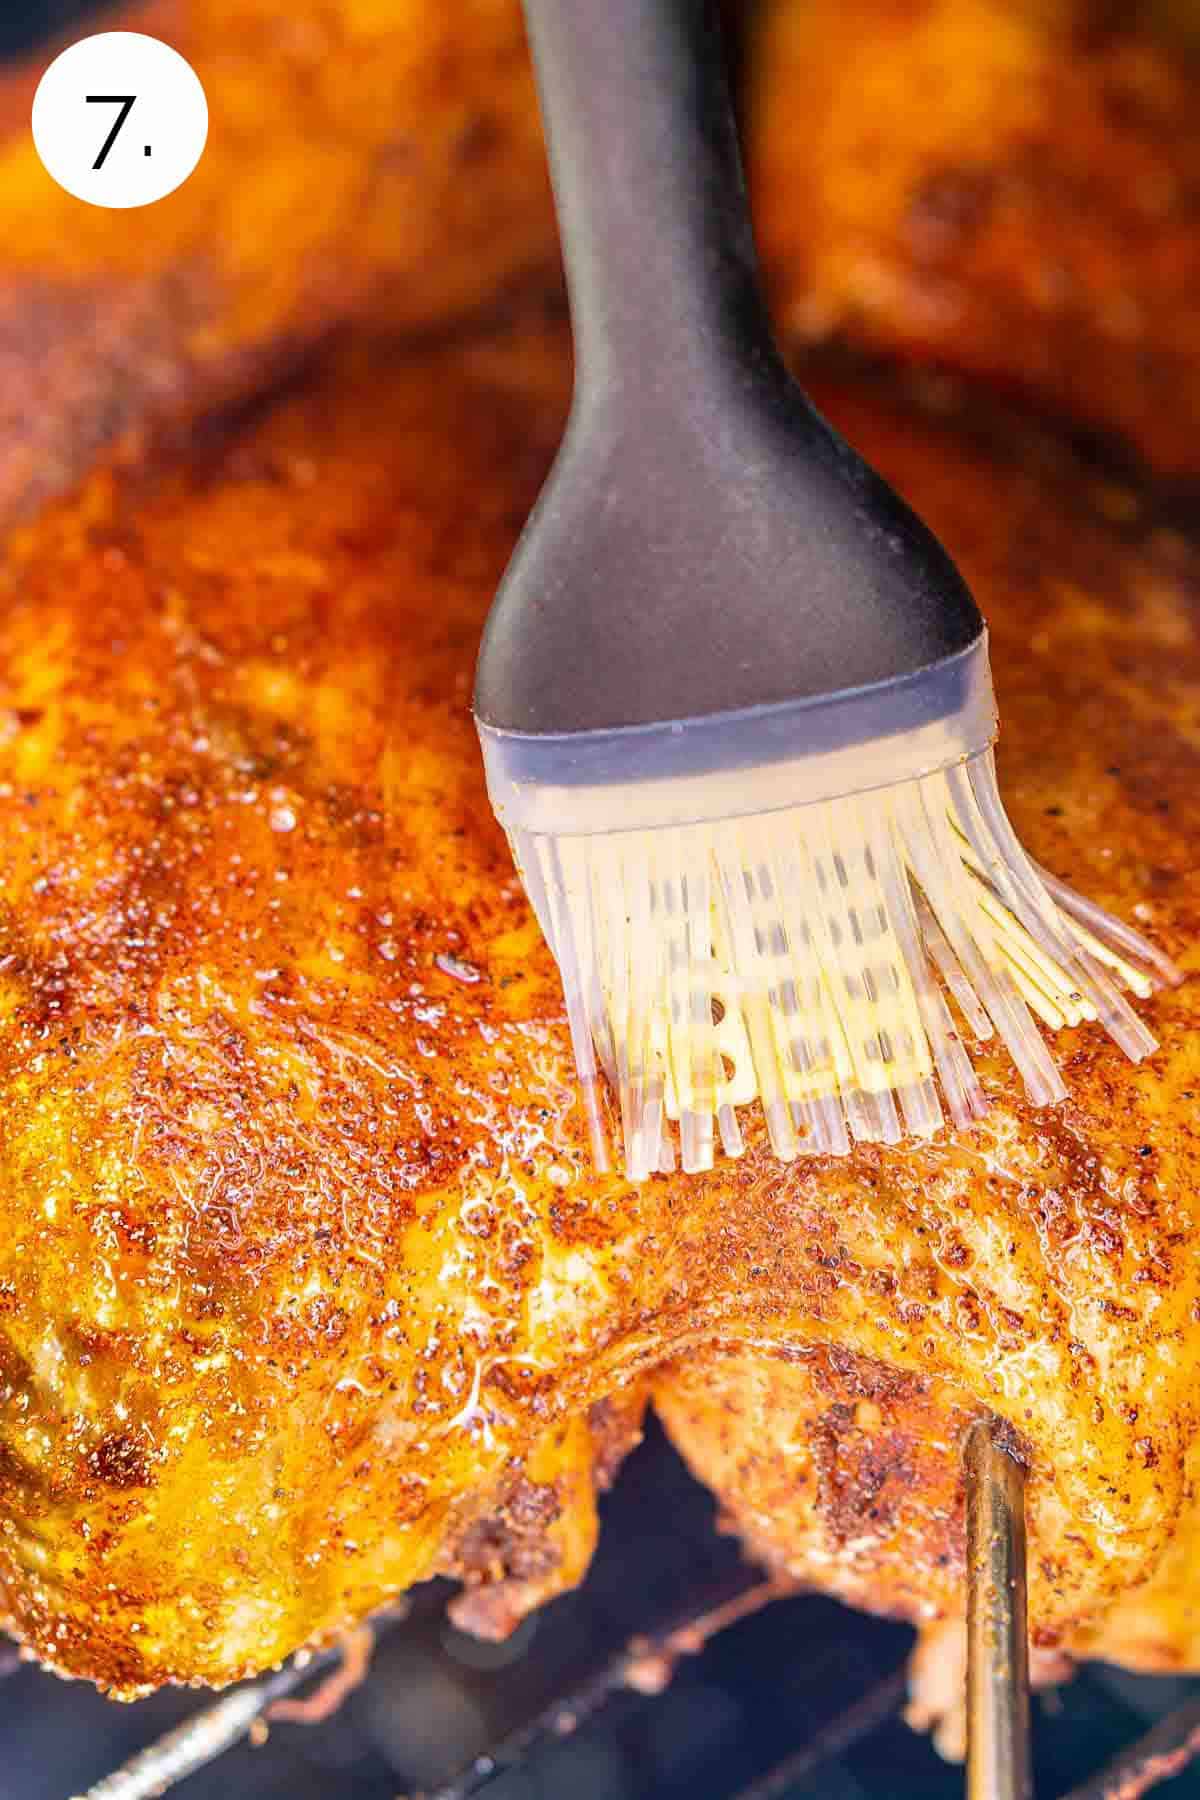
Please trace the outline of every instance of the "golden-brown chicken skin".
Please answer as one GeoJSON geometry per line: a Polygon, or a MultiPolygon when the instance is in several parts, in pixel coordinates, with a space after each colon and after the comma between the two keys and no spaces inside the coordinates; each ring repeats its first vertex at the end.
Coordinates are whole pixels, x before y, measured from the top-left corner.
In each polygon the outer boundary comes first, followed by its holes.
{"type": "MultiPolygon", "coordinates": [[[[648,1371],[735,1347],[762,1356],[831,1346],[931,1383],[964,1413],[985,1404],[1011,1420],[1030,1462],[1033,1616],[1042,1639],[1072,1642],[1177,1539],[1188,1504],[1184,1455],[1198,1406],[1194,987],[1161,997],[1150,1009],[1165,1046],[1137,1070],[1093,1030],[1061,1039],[1073,1102],[1041,1116],[1021,1104],[1005,1063],[980,1054],[995,1112],[971,1135],[778,1169],[755,1132],[748,1156],[702,1180],[656,1179],[636,1191],[587,1170],[556,980],[485,800],[467,697],[481,612],[560,429],[569,374],[565,327],[534,318],[521,327],[414,353],[379,342],[348,346],[264,419],[145,477],[103,475],[12,540],[0,613],[4,1037],[0,1052],[4,1587],[11,1624],[49,1661],[127,1692],[170,1677],[218,1680],[258,1667],[453,1560],[465,1531],[492,1511],[557,1527],[550,1552],[473,1571],[531,1579],[538,1592],[577,1575],[589,1550],[593,1405],[648,1371]]],[[[1195,928],[1195,561],[1173,535],[1111,526],[1106,495],[1021,436],[992,452],[864,393],[825,388],[817,396],[943,530],[992,617],[1008,801],[1036,855],[1185,953],[1195,928]]],[[[659,1397],[683,1447],[736,1512],[766,1451],[747,1429],[740,1467],[704,1451],[706,1421],[660,1373],[659,1397]]],[[[790,1515],[774,1500],[770,1534],[786,1556],[790,1515]]],[[[912,1531],[909,1561],[946,1542],[912,1531]]]]}
{"type": "MultiPolygon", "coordinates": [[[[804,1581],[919,1622],[961,1611],[962,1486],[953,1447],[969,1414],[927,1326],[961,1335],[965,1359],[980,1351],[991,1368],[993,1410],[1028,1434],[1031,1414],[1013,1386],[1056,1390],[1092,1422],[1074,1442],[1050,1426],[1046,1452],[1094,1492],[1090,1504],[1043,1485],[1033,1451],[1030,1564],[1033,1643],[1157,1669],[1200,1666],[1200,1617],[1187,1578],[1197,1532],[1193,1427],[1186,1412],[1167,1451],[1146,1406],[1178,1353],[1189,1360],[1199,1318],[1191,1211],[1198,1142],[1200,1019],[1193,982],[1154,1006],[1163,1049],[1139,1072],[1079,1034],[1065,1063],[1073,1100],[1059,1113],[1021,1115],[998,1106],[981,1143],[961,1135],[931,1181],[910,1152],[901,1171],[908,1223],[875,1197],[898,1179],[889,1156],[846,1204],[870,1209],[864,1242],[912,1233],[901,1259],[921,1353],[912,1363],[860,1338],[766,1360],[737,1343],[706,1371],[668,1369],[655,1378],[654,1399],[693,1468],[711,1481],[752,1550],[804,1581]],[[1147,1520],[1124,1512],[1142,1482],[1151,1511],[1178,1509],[1162,1562],[1153,1551],[1139,1577],[1116,1572],[1148,1549],[1147,1520]],[[1119,1603],[1071,1616],[1070,1589],[1108,1564],[1119,1603]],[[1126,1474],[1099,1471],[1112,1430],[1125,1438],[1126,1474]],[[786,1422],[772,1442],[763,1423],[773,1415],[786,1422]]],[[[937,434],[842,388],[829,409],[952,544],[988,615],[1002,721],[1001,782],[1018,831],[1040,860],[1174,944],[1193,969],[1200,875],[1190,814],[1200,747],[1200,668],[1197,639],[1200,555],[1131,488],[1082,471],[1064,451],[1021,431],[980,454],[983,404],[971,407],[972,446],[944,424],[937,434]]],[[[831,1280],[891,1294],[896,1268],[832,1249],[831,1280]]]]}
{"type": "MultiPolygon", "coordinates": [[[[1146,1008],[1164,1047],[1136,1070],[1095,1030],[1059,1038],[1073,1100],[1045,1115],[1024,1106],[1004,1060],[978,1052],[994,1113],[972,1134],[778,1169],[755,1130],[747,1157],[703,1179],[655,1179],[636,1191],[588,1172],[556,977],[487,808],[467,699],[483,610],[562,427],[570,369],[565,324],[528,306],[512,322],[419,344],[359,336],[328,352],[290,394],[142,466],[105,470],[10,539],[0,594],[0,1584],[8,1624],[49,1663],[127,1694],[169,1679],[225,1681],[334,1630],[431,1571],[457,1570],[473,1585],[463,1616],[493,1630],[583,1571],[595,1533],[594,1493],[632,1440],[648,1385],[677,1441],[759,1555],[845,1595],[915,1619],[956,1609],[962,1553],[956,1434],[981,1406],[1005,1416],[1030,1467],[1032,1618],[1042,1645],[1123,1654],[1114,1619],[1139,1606],[1147,1663],[1200,1663],[1180,1568],[1196,1525],[1187,1451],[1197,1423],[1200,1280],[1195,1258],[1197,997],[1192,983],[1146,1008]]],[[[931,420],[884,383],[821,382],[816,397],[946,536],[991,618],[1007,802],[1033,853],[1195,966],[1200,691],[1196,551],[1155,514],[1152,494],[1112,483],[976,398],[958,419],[931,420]]]]}

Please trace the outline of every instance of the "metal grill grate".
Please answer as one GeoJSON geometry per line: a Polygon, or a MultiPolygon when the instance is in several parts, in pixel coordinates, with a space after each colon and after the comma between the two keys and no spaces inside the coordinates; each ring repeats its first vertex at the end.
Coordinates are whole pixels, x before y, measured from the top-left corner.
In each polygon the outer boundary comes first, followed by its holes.
{"type": "MultiPolygon", "coordinates": [[[[424,1589],[405,1620],[385,1626],[368,1681],[324,1725],[274,1725],[264,1748],[250,1747],[245,1732],[267,1700],[316,1682],[328,1665],[322,1658],[214,1701],[169,1693],[129,1708],[108,1704],[82,1684],[65,1684],[7,1658],[0,1670],[0,1793],[4,1800],[59,1800],[91,1790],[98,1800],[143,1800],[172,1768],[144,1761],[144,1751],[187,1719],[190,1732],[169,1740],[166,1756],[177,1772],[206,1734],[217,1756],[179,1784],[181,1800],[327,1800],[332,1792],[352,1800],[559,1800],[910,1800],[961,1800],[964,1781],[900,1721],[909,1632],[814,1596],[786,1599],[730,1622],[697,1654],[683,1656],[671,1685],[655,1695],[656,1660],[688,1622],[709,1630],[742,1594],[761,1600],[761,1581],[714,1530],[711,1498],[688,1477],[659,1433],[652,1432],[610,1497],[600,1553],[585,1587],[527,1623],[509,1646],[477,1645],[445,1624],[443,1587],[424,1589]],[[96,1787],[117,1768],[129,1778],[96,1787]]],[[[1200,1683],[1149,1680],[1092,1667],[1034,1708],[1038,1800],[1130,1800],[1167,1776],[1200,1731],[1200,1683]]],[[[1173,1800],[1200,1800],[1200,1771],[1189,1771],[1163,1791],[1173,1800]]]]}

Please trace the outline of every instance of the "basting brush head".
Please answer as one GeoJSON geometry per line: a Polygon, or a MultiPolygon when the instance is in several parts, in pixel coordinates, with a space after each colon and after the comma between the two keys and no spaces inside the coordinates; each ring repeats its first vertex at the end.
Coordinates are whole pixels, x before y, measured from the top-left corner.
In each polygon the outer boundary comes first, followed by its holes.
{"type": "Polygon", "coordinates": [[[576,391],[566,438],[487,620],[474,700],[490,794],[560,970],[596,1162],[609,1163],[599,1072],[606,1073],[619,1098],[626,1173],[637,1181],[680,1160],[690,1173],[742,1148],[741,1109],[760,1101],[776,1155],[844,1154],[854,1142],[894,1143],[979,1119],[986,1103],[963,1040],[1000,1037],[1037,1105],[1062,1099],[1065,1087],[1039,1030],[1097,1019],[1134,1060],[1155,1046],[1122,994],[1178,977],[1148,944],[1035,869],[1018,844],[999,802],[991,747],[997,730],[983,621],[954,563],[924,524],[810,406],[777,354],[759,287],[716,18],[701,0],[524,0],[546,120],[576,341],[576,391]]]}
{"type": "MultiPolygon", "coordinates": [[[[619,1101],[624,1171],[635,1182],[680,1163],[689,1174],[711,1168],[718,1145],[730,1156],[742,1154],[742,1110],[759,1101],[777,1158],[847,1154],[853,1144],[930,1137],[946,1121],[966,1129],[988,1110],[965,1043],[996,1038],[1006,1047],[1035,1106],[1055,1104],[1067,1091],[1041,1032],[1097,1020],[1134,1062],[1157,1046],[1125,998],[1180,979],[1172,964],[1140,936],[1037,868],[1021,848],[1001,804],[990,744],[928,770],[913,740],[875,743],[873,756],[819,755],[703,781],[565,789],[509,783],[514,745],[491,741],[488,758],[493,801],[509,825],[513,854],[560,968],[593,1156],[601,1169],[612,1159],[598,1081],[603,1070],[619,1101]],[[838,793],[823,789],[889,763],[911,766],[904,778],[838,793]],[[693,816],[703,792],[714,816],[693,816]]],[[[982,723],[977,710],[953,722],[959,734],[982,723]]]]}

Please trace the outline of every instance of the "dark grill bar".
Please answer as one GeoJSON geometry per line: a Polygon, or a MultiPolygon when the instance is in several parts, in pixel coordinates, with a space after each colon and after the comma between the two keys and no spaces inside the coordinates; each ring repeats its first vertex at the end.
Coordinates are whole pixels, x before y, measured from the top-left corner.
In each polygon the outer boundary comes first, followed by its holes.
{"type": "Polygon", "coordinates": [[[844,1713],[817,1732],[810,1741],[736,1796],[734,1800],[780,1800],[799,1784],[818,1774],[823,1767],[846,1752],[900,1710],[907,1696],[907,1670],[901,1667],[857,1700],[844,1713]]]}
{"type": "Polygon", "coordinates": [[[1070,1791],[1064,1800],[1138,1800],[1153,1788],[1176,1777],[1200,1754],[1200,1699],[1194,1699],[1173,1710],[1141,1738],[1114,1757],[1099,1773],[1070,1791]]]}
{"type": "Polygon", "coordinates": [[[522,1766],[548,1741],[567,1737],[589,1722],[618,1690],[629,1689],[649,1696],[662,1690],[681,1656],[698,1653],[711,1636],[779,1596],[778,1585],[743,1572],[694,1602],[667,1626],[649,1635],[635,1637],[589,1677],[563,1695],[555,1697],[542,1712],[475,1759],[469,1768],[428,1796],[428,1800],[471,1800],[501,1775],[522,1766]]]}

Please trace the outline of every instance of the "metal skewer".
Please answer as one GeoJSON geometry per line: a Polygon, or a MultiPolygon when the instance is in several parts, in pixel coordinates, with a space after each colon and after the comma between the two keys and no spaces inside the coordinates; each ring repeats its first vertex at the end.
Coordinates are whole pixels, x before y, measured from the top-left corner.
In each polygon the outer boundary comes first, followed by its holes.
{"type": "Polygon", "coordinates": [[[983,1418],[970,1427],[964,1444],[967,1538],[967,1705],[968,1727],[967,1800],[1032,1800],[1026,1588],[1026,1543],[1023,1469],[997,1442],[995,1421],[983,1418]]]}

